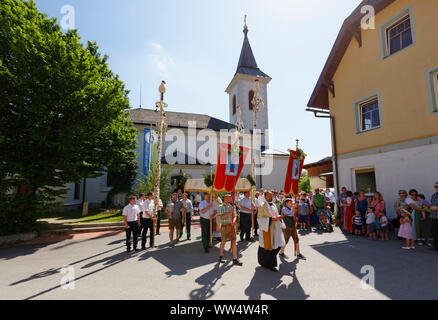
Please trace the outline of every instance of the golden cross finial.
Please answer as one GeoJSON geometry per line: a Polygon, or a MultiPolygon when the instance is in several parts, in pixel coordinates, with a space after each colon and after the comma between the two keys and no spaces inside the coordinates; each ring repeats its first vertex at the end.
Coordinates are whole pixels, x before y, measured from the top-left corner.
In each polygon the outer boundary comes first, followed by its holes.
{"type": "Polygon", "coordinates": [[[244,18],[244,31],[247,31],[248,30],[247,21],[247,16],[245,13],[244,18]]]}

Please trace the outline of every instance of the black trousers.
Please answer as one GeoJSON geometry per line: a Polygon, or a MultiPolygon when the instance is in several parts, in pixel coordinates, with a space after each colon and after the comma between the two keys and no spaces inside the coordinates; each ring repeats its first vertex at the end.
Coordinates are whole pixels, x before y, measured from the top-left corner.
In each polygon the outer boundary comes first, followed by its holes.
{"type": "Polygon", "coordinates": [[[153,233],[152,235],[153,229],[153,223],[152,219],[150,219],[142,218],[142,223],[141,223],[143,231],[141,235],[142,236],[141,245],[142,243],[142,248],[145,248],[146,246],[146,240],[148,229],[150,234],[150,236],[149,234],[150,240],[150,247],[154,246],[153,245],[153,233]]]}
{"type": "Polygon", "coordinates": [[[202,217],[200,217],[201,230],[202,242],[204,248],[209,248],[210,240],[210,220],[202,217]]]}
{"type": "Polygon", "coordinates": [[[131,235],[132,233],[133,241],[133,245],[134,251],[137,247],[138,239],[138,228],[139,230],[138,222],[136,221],[132,222],[128,222],[127,221],[129,228],[125,230],[126,234],[126,246],[128,251],[131,250],[131,235]]]}
{"type": "Polygon", "coordinates": [[[241,227],[240,238],[241,240],[245,240],[243,239],[249,240],[251,236],[252,219],[251,217],[252,215],[248,213],[245,213],[241,212],[240,215],[240,229],[241,227]]]}
{"type": "Polygon", "coordinates": [[[159,234],[160,227],[161,221],[161,210],[157,210],[157,219],[156,230],[156,234],[159,234]]]}
{"type": "MultiPolygon", "coordinates": [[[[143,228],[143,225],[142,222],[138,228],[138,232],[137,233],[139,237],[141,236],[143,228]]],[[[144,212],[140,212],[140,219],[142,219],[143,213],[144,212]]]]}
{"type": "MultiPolygon", "coordinates": [[[[185,225],[187,236],[190,237],[191,231],[191,220],[192,214],[191,212],[187,212],[186,214],[185,225]]],[[[184,228],[184,224],[181,229],[181,236],[184,228]]]]}
{"type": "Polygon", "coordinates": [[[438,250],[438,219],[430,219],[430,229],[433,240],[433,248],[436,250],[438,250]]]}

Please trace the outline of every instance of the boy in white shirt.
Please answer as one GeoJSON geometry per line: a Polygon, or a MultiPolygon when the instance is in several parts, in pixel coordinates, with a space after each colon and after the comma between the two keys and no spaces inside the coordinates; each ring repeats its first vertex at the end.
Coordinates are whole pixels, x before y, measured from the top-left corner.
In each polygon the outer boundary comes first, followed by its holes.
{"type": "Polygon", "coordinates": [[[367,229],[369,240],[376,240],[376,225],[375,220],[376,222],[376,216],[374,212],[374,208],[373,207],[369,207],[365,216],[366,218],[367,229]]]}
{"type": "Polygon", "coordinates": [[[129,204],[123,208],[123,217],[125,226],[126,236],[126,242],[127,252],[131,252],[131,245],[130,238],[131,240],[131,233],[133,237],[133,249],[137,252],[138,233],[138,229],[140,225],[140,209],[136,203],[136,199],[137,200],[135,196],[129,196],[129,204]]]}

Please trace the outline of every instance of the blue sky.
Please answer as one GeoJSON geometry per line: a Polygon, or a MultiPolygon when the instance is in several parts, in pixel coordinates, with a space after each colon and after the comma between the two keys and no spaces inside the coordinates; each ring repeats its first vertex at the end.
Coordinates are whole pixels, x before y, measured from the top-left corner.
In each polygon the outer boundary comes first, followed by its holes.
{"type": "Polygon", "coordinates": [[[361,0],[171,0],[161,1],[139,0],[36,0],[38,10],[62,20],[61,8],[65,5],[72,5],[75,10],[75,23],[83,42],[90,40],[97,42],[101,52],[109,55],[109,67],[118,74],[130,92],[130,104],[134,108],[139,106],[140,88],[142,84],[142,107],[153,108],[158,96],[157,88],[162,79],[167,81],[166,101],[169,105],[169,111],[203,113],[228,121],[228,97],[225,90],[235,73],[243,40],[243,15],[248,14],[249,39],[259,67],[273,78],[268,88],[269,123],[274,134],[272,147],[285,151],[295,145],[295,139],[300,138],[300,145],[308,155],[307,162],[317,161],[331,154],[330,128],[328,119],[315,119],[313,114],[304,111],[311,94],[344,19],[354,10],[361,0]]]}

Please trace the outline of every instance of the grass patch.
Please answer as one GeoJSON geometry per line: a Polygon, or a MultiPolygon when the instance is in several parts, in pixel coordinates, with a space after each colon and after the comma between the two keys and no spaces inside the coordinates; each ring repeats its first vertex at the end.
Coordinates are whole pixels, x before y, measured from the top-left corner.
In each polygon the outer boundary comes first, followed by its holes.
{"type": "Polygon", "coordinates": [[[113,210],[107,210],[96,214],[85,216],[87,217],[82,217],[78,223],[90,223],[111,222],[122,222],[123,218],[121,210],[117,210],[111,209],[113,210]]]}

